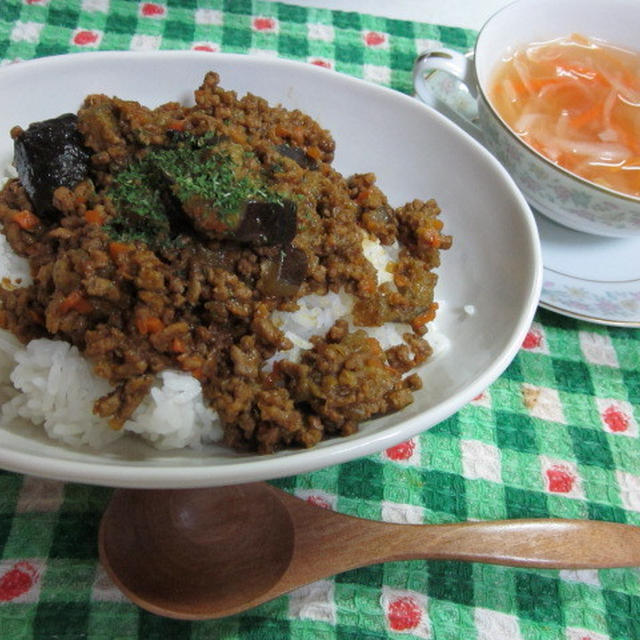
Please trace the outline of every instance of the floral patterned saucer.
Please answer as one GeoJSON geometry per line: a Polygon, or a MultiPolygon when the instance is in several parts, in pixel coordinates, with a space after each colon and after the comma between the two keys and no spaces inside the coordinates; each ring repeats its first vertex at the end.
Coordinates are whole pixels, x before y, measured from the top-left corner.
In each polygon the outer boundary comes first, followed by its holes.
{"type": "Polygon", "coordinates": [[[640,238],[613,238],[582,233],[557,224],[538,212],[534,212],[539,230],[543,257],[544,271],[540,305],[546,308],[564,315],[599,324],[630,327],[640,327],[640,238]]]}

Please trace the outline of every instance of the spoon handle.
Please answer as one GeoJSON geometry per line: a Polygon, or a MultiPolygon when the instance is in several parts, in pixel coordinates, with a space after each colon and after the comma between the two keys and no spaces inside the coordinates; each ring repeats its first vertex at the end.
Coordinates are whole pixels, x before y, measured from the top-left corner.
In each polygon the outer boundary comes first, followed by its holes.
{"type": "Polygon", "coordinates": [[[395,525],[382,523],[377,533],[372,529],[370,533],[381,538],[384,548],[377,547],[383,553],[385,561],[415,558],[456,560],[524,567],[559,569],[586,569],[640,566],[640,527],[610,522],[560,519],[525,519],[485,522],[476,522],[442,525],[395,525]]]}
{"type": "Polygon", "coordinates": [[[279,492],[280,500],[286,504],[296,531],[296,545],[288,569],[278,585],[284,591],[314,580],[351,569],[384,562],[416,559],[464,561],[544,569],[596,569],[622,567],[640,567],[640,527],[603,521],[562,519],[528,519],[429,525],[408,525],[367,520],[319,509],[293,496],[279,492]]]}

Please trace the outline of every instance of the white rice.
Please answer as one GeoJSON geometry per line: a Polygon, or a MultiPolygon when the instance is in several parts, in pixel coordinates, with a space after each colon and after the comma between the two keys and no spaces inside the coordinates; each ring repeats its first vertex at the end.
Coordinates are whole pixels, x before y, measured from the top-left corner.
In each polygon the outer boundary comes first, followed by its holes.
{"type": "Polygon", "coordinates": [[[160,374],[160,384],[153,387],[147,397],[125,425],[125,431],[139,434],[157,448],[166,449],[189,447],[198,448],[200,445],[218,441],[222,438],[223,433],[216,413],[204,403],[200,381],[189,374],[179,371],[166,370],[160,374]]]}
{"type": "Polygon", "coordinates": [[[0,279],[6,279],[3,284],[11,286],[25,286],[31,284],[32,280],[30,273],[28,260],[15,254],[12,250],[5,235],[0,232],[0,279]]]}
{"type": "Polygon", "coordinates": [[[15,365],[15,354],[24,348],[14,335],[4,330],[0,330],[0,405],[5,403],[15,395],[16,391],[10,380],[10,375],[15,365]]]}
{"type": "MultiPolygon", "coordinates": [[[[92,372],[90,365],[75,346],[59,340],[37,339],[23,347],[11,333],[0,330],[0,427],[22,419],[42,426],[49,437],[74,447],[83,446],[99,449],[120,438],[131,434],[144,439],[158,449],[195,448],[222,439],[222,430],[216,413],[204,404],[200,382],[185,372],[166,370],[159,375],[151,391],[121,430],[112,430],[105,420],[92,413],[94,401],[111,390],[109,383],[92,372]]],[[[324,335],[339,317],[349,317],[354,302],[349,294],[331,292],[326,296],[312,295],[298,300],[299,310],[292,313],[276,312],[272,318],[294,345],[292,349],[277,354],[264,365],[269,369],[276,359],[298,360],[301,350],[311,348],[310,338],[315,335],[324,335]]],[[[30,280],[27,261],[14,255],[4,236],[0,233],[0,274],[13,282],[27,284],[30,280]]],[[[397,255],[397,248],[392,247],[390,251],[375,241],[365,238],[362,243],[365,255],[376,267],[380,283],[392,279],[386,265],[397,255]]],[[[381,327],[367,328],[368,333],[379,340],[383,349],[402,342],[402,334],[409,330],[408,325],[388,323],[381,327]]],[[[446,349],[449,343],[443,336],[429,332],[429,339],[435,352],[446,349]]]]}
{"type": "Polygon", "coordinates": [[[201,387],[198,380],[183,372],[165,371],[161,373],[150,393],[120,431],[109,428],[105,420],[92,413],[93,404],[97,399],[111,390],[109,383],[92,372],[89,364],[76,347],[59,340],[39,339],[31,341],[25,348],[17,347],[13,355],[15,366],[8,377],[17,393],[1,407],[1,421],[3,425],[19,418],[25,419],[37,425],[42,425],[49,437],[73,446],[87,445],[93,448],[101,448],[129,433],[136,433],[160,449],[183,448],[221,439],[222,432],[215,413],[204,404],[201,387]]]}
{"type": "Polygon", "coordinates": [[[392,281],[393,277],[391,271],[387,268],[389,263],[397,260],[399,252],[399,246],[397,242],[390,246],[384,247],[378,240],[370,238],[364,231],[363,236],[362,246],[364,257],[371,262],[376,269],[379,284],[392,281]]]}

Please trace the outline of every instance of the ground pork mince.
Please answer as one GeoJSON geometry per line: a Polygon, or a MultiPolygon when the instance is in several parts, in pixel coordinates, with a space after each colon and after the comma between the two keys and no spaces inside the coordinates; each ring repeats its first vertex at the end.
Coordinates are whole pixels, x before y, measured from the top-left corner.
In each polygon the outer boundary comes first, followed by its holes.
{"type": "Polygon", "coordinates": [[[94,413],[105,418],[112,429],[120,429],[146,396],[156,376],[169,368],[189,373],[200,381],[204,398],[222,421],[225,443],[235,449],[268,453],[287,447],[309,447],[330,436],[352,434],[363,420],[403,409],[423,382],[413,370],[432,352],[423,336],[438,307],[433,296],[440,251],[451,246],[451,238],[443,233],[436,202],[415,200],[394,209],[369,172],[345,178],[331,166],[335,145],[330,133],[303,112],[270,106],[259,97],[222,90],[217,73],[210,72],[195,93],[194,107],[171,102],[152,110],[136,102],[90,94],[77,112],[12,130],[18,177],[8,181],[0,194],[0,220],[13,252],[28,259],[34,283],[0,288],[0,325],[26,343],[41,337],[69,342],[83,353],[97,374],[113,388],[94,403],[94,413]],[[274,312],[295,311],[300,297],[345,292],[354,299],[351,318],[338,318],[326,334],[315,336],[296,360],[285,357],[292,344],[274,320],[274,312]],[[365,238],[399,250],[389,268],[391,277],[381,279],[362,249],[365,238]],[[385,349],[364,329],[387,323],[407,323],[403,343],[385,349]]]}

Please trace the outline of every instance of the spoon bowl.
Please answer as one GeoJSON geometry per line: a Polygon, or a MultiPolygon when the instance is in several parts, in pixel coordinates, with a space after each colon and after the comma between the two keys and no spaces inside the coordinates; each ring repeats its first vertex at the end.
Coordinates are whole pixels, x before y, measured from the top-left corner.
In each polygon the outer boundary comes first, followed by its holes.
{"type": "Polygon", "coordinates": [[[290,562],[294,544],[293,523],[285,506],[274,493],[262,490],[261,484],[224,487],[217,489],[126,491],[116,492],[104,517],[100,532],[100,552],[103,562],[122,591],[135,602],[146,603],[148,609],[161,614],[167,611],[188,615],[190,611],[206,611],[211,601],[223,610],[232,610],[247,601],[255,601],[280,579],[290,562]],[[255,552],[259,552],[260,562],[256,562],[255,552]]]}
{"type": "Polygon", "coordinates": [[[432,525],[405,525],[366,520],[325,510],[261,482],[209,489],[173,490],[117,490],[102,518],[99,535],[99,551],[102,564],[120,590],[136,604],[156,614],[182,619],[207,619],[227,616],[256,606],[303,585],[354,568],[387,561],[423,558],[481,562],[526,567],[571,569],[640,566],[640,527],[607,522],[554,519],[538,519],[432,525]]]}

